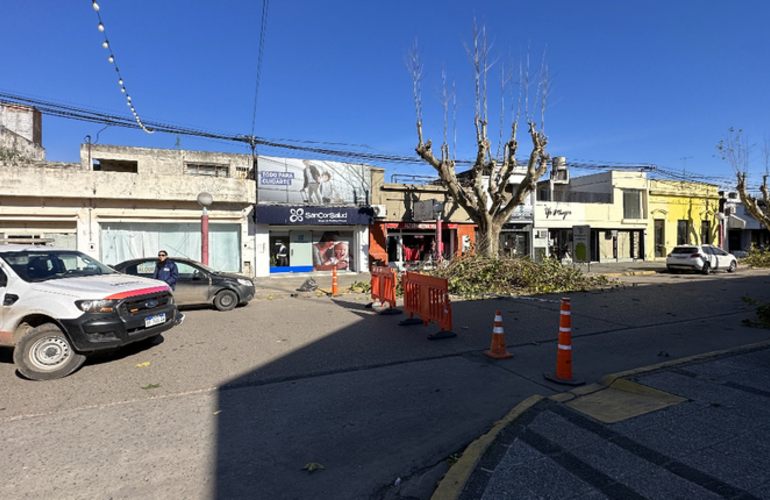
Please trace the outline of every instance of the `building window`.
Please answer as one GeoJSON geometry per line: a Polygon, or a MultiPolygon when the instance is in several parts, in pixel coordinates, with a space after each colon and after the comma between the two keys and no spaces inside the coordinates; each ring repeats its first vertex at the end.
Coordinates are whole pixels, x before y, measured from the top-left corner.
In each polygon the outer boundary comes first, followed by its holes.
{"type": "Polygon", "coordinates": [[[683,245],[687,244],[688,225],[689,221],[687,220],[679,220],[677,226],[677,245],[683,245]]]}
{"type": "Polygon", "coordinates": [[[624,213],[623,217],[626,219],[642,219],[642,200],[641,191],[637,190],[623,190],[623,207],[624,213]]]}
{"type": "Polygon", "coordinates": [[[188,163],[186,166],[186,174],[191,175],[217,177],[229,177],[229,165],[223,165],[202,164],[192,163],[188,163]]]}
{"type": "Polygon", "coordinates": [[[710,244],[710,221],[704,219],[701,223],[701,232],[700,236],[701,244],[710,244]]]}
{"type": "Polygon", "coordinates": [[[96,171],[113,172],[134,173],[138,173],[138,161],[95,159],[93,162],[93,170],[96,171]]]}

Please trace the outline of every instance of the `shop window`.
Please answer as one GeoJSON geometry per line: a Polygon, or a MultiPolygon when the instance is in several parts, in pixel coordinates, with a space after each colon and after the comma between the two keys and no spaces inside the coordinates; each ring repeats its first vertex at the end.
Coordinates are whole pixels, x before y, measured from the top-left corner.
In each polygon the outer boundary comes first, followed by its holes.
{"type": "Polygon", "coordinates": [[[682,245],[687,244],[687,236],[689,228],[689,220],[679,220],[677,224],[677,245],[682,245]]]}
{"type": "Polygon", "coordinates": [[[190,175],[214,177],[229,177],[229,166],[227,165],[204,164],[192,163],[186,163],[186,174],[190,175]]]}
{"type": "Polygon", "coordinates": [[[117,160],[95,159],[93,163],[93,170],[96,171],[113,172],[134,173],[138,173],[138,161],[117,160]]]}
{"type": "Polygon", "coordinates": [[[642,219],[642,200],[641,191],[637,190],[623,190],[623,207],[624,213],[623,217],[626,219],[642,219]]]}

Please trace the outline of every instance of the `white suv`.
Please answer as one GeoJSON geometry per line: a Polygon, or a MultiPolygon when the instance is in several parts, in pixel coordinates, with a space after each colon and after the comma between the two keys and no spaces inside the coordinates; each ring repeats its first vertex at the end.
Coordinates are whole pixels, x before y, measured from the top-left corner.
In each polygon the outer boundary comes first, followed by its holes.
{"type": "Polygon", "coordinates": [[[700,272],[704,274],[708,274],[714,270],[727,270],[727,272],[735,272],[737,268],[737,261],[736,257],[714,245],[680,245],[675,247],[667,256],[666,265],[669,272],[676,272],[686,270],[700,272]]]}
{"type": "Polygon", "coordinates": [[[20,373],[31,380],[44,380],[64,377],[82,366],[87,353],[154,338],[182,321],[183,317],[178,311],[169,287],[162,281],[120,274],[92,258],[77,251],[40,246],[14,245],[0,245],[0,345],[14,346],[14,361],[20,373]]]}

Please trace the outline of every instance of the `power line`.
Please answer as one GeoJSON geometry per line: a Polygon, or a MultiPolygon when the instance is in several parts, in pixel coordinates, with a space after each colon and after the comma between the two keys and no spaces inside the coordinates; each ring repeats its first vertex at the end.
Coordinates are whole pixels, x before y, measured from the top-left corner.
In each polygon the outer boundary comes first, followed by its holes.
{"type": "Polygon", "coordinates": [[[260,85],[262,66],[263,54],[265,42],[265,36],[266,30],[269,0],[263,0],[262,14],[258,54],[257,69],[257,74],[255,88],[255,93],[252,125],[251,134],[253,137],[255,132],[256,114],[259,89],[260,85]]]}
{"type": "MultiPolygon", "coordinates": [[[[291,139],[286,138],[274,139],[221,132],[217,132],[184,126],[146,120],[146,125],[157,131],[177,135],[183,135],[229,143],[235,142],[249,146],[253,143],[273,150],[315,154],[330,160],[344,160],[350,162],[399,164],[425,166],[424,162],[417,157],[398,155],[374,149],[367,145],[291,139]]],[[[39,98],[13,94],[0,90],[0,102],[23,104],[34,106],[44,114],[58,117],[133,129],[137,129],[141,126],[129,118],[107,112],[92,110],[77,106],[61,104],[39,98]]],[[[680,170],[652,164],[634,164],[577,159],[566,162],[566,166],[576,170],[597,171],[606,171],[610,170],[646,172],[652,178],[658,177],[668,179],[684,181],[717,182],[725,185],[734,184],[735,180],[729,177],[691,173],[684,175],[680,170]]],[[[474,160],[456,160],[457,167],[468,167],[474,164],[474,160]]],[[[519,163],[526,166],[527,158],[520,158],[519,163]]]]}

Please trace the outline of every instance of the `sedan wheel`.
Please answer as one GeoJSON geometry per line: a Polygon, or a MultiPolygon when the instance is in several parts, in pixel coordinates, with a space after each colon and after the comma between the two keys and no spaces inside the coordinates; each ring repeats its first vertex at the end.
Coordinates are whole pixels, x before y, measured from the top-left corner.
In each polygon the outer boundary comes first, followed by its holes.
{"type": "Polygon", "coordinates": [[[230,290],[221,290],[216,296],[214,300],[214,304],[217,309],[221,311],[228,311],[232,309],[237,305],[238,301],[238,297],[236,293],[230,290]]]}
{"type": "Polygon", "coordinates": [[[727,270],[727,271],[731,273],[736,271],[737,267],[737,263],[736,261],[732,261],[729,266],[727,270]]]}
{"type": "Polygon", "coordinates": [[[710,268],[710,264],[705,262],[701,270],[702,274],[706,275],[710,274],[711,269],[710,268]]]}

